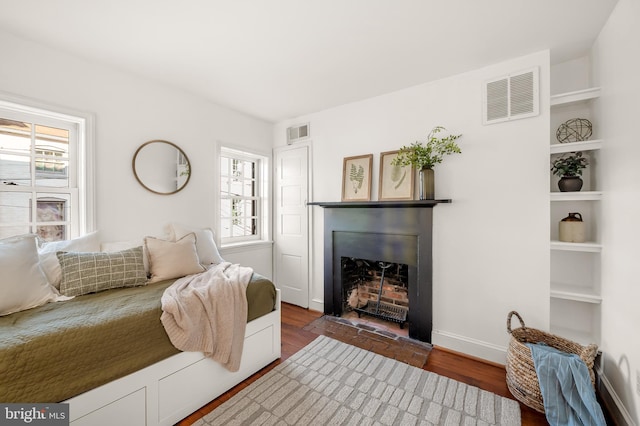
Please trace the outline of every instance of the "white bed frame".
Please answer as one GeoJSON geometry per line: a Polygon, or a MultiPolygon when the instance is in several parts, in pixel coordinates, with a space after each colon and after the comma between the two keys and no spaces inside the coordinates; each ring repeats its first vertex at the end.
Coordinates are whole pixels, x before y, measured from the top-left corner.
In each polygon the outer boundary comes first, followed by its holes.
{"type": "Polygon", "coordinates": [[[276,310],[252,321],[247,324],[241,366],[238,372],[230,372],[221,365],[198,352],[182,352],[138,371],[65,401],[70,404],[70,421],[73,426],[152,425],[172,425],[196,411],[203,406],[272,362],[281,357],[281,306],[280,293],[278,289],[276,299],[276,310]]]}

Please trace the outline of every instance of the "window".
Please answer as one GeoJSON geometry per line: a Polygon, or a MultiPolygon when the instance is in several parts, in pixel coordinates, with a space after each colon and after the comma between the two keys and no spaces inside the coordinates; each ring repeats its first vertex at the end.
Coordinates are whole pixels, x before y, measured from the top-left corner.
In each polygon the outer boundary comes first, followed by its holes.
{"type": "Polygon", "coordinates": [[[220,215],[221,243],[228,244],[266,239],[266,222],[265,215],[267,210],[264,204],[267,185],[266,180],[267,159],[266,157],[222,147],[220,157],[220,215]]]}
{"type": "Polygon", "coordinates": [[[85,168],[85,140],[86,119],[7,102],[0,101],[0,238],[35,232],[44,242],[73,238],[86,232],[88,225],[85,168]]]}

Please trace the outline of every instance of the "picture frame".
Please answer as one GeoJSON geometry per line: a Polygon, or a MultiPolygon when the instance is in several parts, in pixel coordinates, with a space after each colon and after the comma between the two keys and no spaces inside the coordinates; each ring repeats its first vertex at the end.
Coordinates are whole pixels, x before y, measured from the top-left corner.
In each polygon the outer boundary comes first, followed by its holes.
{"type": "Polygon", "coordinates": [[[342,187],[342,201],[371,201],[371,195],[372,169],[373,154],[367,154],[358,156],[346,157],[343,160],[342,187]]]}
{"type": "Polygon", "coordinates": [[[398,156],[399,150],[380,152],[380,170],[378,190],[378,201],[403,200],[412,200],[414,196],[415,174],[412,165],[402,166],[391,165],[391,161],[398,156]]]}

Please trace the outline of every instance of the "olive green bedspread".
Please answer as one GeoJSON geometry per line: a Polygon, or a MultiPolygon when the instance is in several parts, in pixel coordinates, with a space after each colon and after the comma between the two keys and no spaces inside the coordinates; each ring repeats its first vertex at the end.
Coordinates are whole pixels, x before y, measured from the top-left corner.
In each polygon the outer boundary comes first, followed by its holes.
{"type": "MultiPolygon", "coordinates": [[[[168,280],[140,287],[114,289],[94,294],[79,296],[69,301],[50,303],[40,307],[9,315],[0,318],[0,402],[60,402],[143,368],[179,352],[171,343],[160,321],[162,292],[176,280],[168,280]]],[[[273,311],[275,304],[276,292],[273,283],[255,273],[247,289],[248,321],[273,311]]]]}

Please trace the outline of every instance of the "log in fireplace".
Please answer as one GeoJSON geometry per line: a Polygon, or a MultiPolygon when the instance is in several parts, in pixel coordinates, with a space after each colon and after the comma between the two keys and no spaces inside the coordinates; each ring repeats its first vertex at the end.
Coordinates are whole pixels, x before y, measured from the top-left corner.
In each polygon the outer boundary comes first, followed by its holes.
{"type": "Polygon", "coordinates": [[[433,207],[441,203],[450,203],[450,200],[391,201],[374,202],[314,202],[309,204],[324,207],[324,314],[339,316],[343,314],[345,294],[342,271],[345,259],[364,259],[385,264],[396,264],[406,266],[407,276],[408,310],[406,316],[409,337],[422,341],[431,343],[432,321],[432,231],[433,207]]]}

